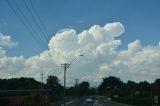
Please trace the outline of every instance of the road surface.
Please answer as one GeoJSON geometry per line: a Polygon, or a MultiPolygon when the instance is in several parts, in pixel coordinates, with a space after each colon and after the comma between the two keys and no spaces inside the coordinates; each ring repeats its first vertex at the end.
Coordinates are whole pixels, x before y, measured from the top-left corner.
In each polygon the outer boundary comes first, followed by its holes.
{"type": "Polygon", "coordinates": [[[88,98],[81,99],[83,100],[78,101],[76,106],[130,106],[128,105],[127,105],[116,103],[105,98],[99,97],[95,98],[94,98],[92,102],[86,102],[86,99],[88,98]]]}

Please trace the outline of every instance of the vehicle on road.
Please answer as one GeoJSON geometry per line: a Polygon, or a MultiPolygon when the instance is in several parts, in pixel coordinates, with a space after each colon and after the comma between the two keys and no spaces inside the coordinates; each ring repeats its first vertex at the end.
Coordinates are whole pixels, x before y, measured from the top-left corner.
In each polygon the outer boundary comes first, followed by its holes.
{"type": "Polygon", "coordinates": [[[93,106],[94,102],[92,98],[87,98],[85,102],[85,105],[88,106],[93,106]]]}

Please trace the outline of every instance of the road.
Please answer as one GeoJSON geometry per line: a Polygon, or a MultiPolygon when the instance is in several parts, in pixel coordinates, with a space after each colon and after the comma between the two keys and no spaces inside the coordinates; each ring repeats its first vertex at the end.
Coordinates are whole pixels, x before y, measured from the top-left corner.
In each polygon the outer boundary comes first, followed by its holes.
{"type": "Polygon", "coordinates": [[[86,102],[86,99],[88,98],[85,98],[81,100],[79,102],[78,101],[76,106],[130,106],[128,105],[127,105],[116,103],[105,98],[100,97],[98,98],[94,98],[92,102],[86,102]]]}

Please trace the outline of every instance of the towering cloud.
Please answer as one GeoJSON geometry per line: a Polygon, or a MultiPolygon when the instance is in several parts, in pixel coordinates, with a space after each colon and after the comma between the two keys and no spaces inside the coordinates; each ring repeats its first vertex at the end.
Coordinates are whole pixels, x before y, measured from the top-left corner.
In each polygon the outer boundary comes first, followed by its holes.
{"type": "MultiPolygon", "coordinates": [[[[79,78],[81,81],[85,80],[89,81],[92,85],[96,85],[100,82],[102,78],[110,75],[114,75],[119,77],[125,80],[129,80],[127,79],[138,81],[145,80],[152,81],[156,78],[160,76],[159,70],[160,66],[160,49],[159,45],[151,45],[143,47],[141,44],[141,41],[137,40],[132,42],[128,44],[128,48],[125,50],[119,50],[117,49],[121,44],[120,36],[124,33],[125,30],[123,25],[119,22],[115,22],[113,23],[109,23],[103,26],[97,25],[93,26],[87,30],[82,31],[81,33],[77,33],[75,29],[66,29],[58,31],[51,39],[48,45],[49,49],[36,56],[31,57],[27,59],[23,57],[8,57],[5,55],[5,51],[1,46],[0,51],[0,73],[1,71],[0,77],[16,77],[25,76],[34,77],[39,80],[40,78],[40,73],[44,73],[45,77],[49,75],[55,75],[59,77],[62,82],[63,76],[63,69],[61,68],[61,64],[66,62],[69,63],[75,60],[67,71],[67,84],[73,84],[75,78],[79,78]],[[85,55],[82,58],[77,56],[81,54],[85,55]]],[[[0,44],[7,45],[11,45],[16,44],[12,42],[10,37],[2,36],[8,39],[8,43],[4,43],[4,42],[0,36],[0,44]]]]}

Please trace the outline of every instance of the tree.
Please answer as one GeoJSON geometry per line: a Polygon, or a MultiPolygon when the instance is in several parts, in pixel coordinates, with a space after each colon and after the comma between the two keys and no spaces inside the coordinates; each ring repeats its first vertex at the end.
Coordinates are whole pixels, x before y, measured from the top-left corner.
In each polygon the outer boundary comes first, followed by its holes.
{"type": "Polygon", "coordinates": [[[89,82],[83,81],[85,82],[80,83],[79,86],[79,92],[80,96],[85,96],[89,94],[89,82]]]}
{"type": "Polygon", "coordinates": [[[123,82],[120,80],[121,79],[113,76],[110,76],[106,78],[103,78],[103,80],[99,86],[98,89],[99,92],[102,93],[107,90],[113,91],[111,90],[117,89],[123,86],[123,82]]]}
{"type": "Polygon", "coordinates": [[[127,87],[134,89],[138,87],[138,84],[136,82],[132,81],[129,80],[126,85],[127,85],[127,87]]]}
{"type": "Polygon", "coordinates": [[[160,92],[160,79],[156,79],[154,82],[153,84],[152,82],[152,91],[158,92],[156,91],[160,92]]]}
{"type": "Polygon", "coordinates": [[[54,95],[61,94],[62,94],[63,87],[62,86],[59,81],[59,79],[55,76],[48,76],[46,84],[48,88],[52,90],[52,92],[54,95]]]}
{"type": "Polygon", "coordinates": [[[97,91],[97,89],[95,88],[90,88],[89,94],[92,95],[96,95],[97,91]]]}
{"type": "MultiPolygon", "coordinates": [[[[7,90],[5,89],[10,90],[14,90],[21,89],[25,90],[30,89],[39,89],[40,87],[40,82],[37,81],[33,78],[29,78],[21,77],[22,78],[18,78],[4,79],[0,79],[0,85],[4,85],[2,86],[0,86],[1,91],[2,90],[7,90]]],[[[45,83],[44,86],[45,88],[45,83]]]]}
{"type": "Polygon", "coordinates": [[[160,88],[160,79],[156,79],[154,82],[154,86],[158,88],[160,88]]]}
{"type": "Polygon", "coordinates": [[[67,87],[66,94],[67,95],[74,97],[76,92],[74,91],[76,91],[75,88],[76,87],[69,87],[68,89],[67,87]]]}
{"type": "Polygon", "coordinates": [[[150,82],[149,84],[147,81],[143,81],[145,82],[139,82],[138,87],[141,92],[150,92],[151,88],[150,82]]]}

